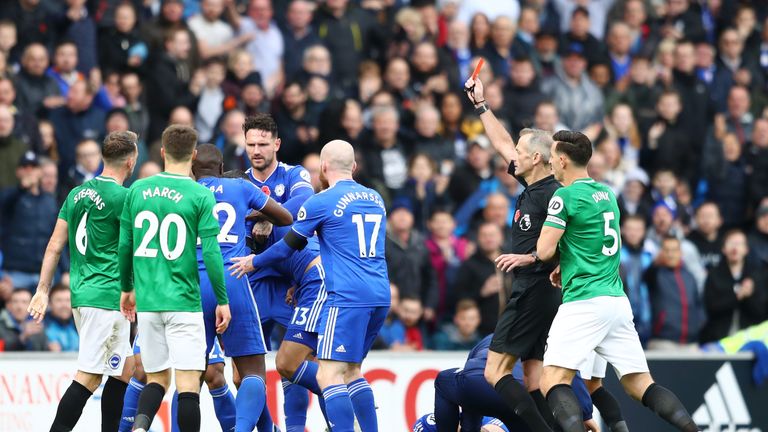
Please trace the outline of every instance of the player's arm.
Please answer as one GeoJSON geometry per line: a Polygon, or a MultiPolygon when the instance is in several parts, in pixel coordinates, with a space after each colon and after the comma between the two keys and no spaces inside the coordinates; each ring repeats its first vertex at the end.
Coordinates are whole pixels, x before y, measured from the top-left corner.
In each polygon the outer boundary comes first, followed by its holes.
{"type": "Polygon", "coordinates": [[[564,233],[569,219],[569,214],[573,211],[565,204],[568,197],[564,189],[558,189],[550,200],[548,207],[547,216],[543,225],[537,244],[536,254],[541,261],[551,261],[556,257],[557,253],[558,244],[564,233]]]}
{"type": "Polygon", "coordinates": [[[538,239],[536,252],[540,261],[550,261],[554,259],[557,253],[558,244],[561,238],[564,233],[564,229],[553,228],[545,225],[542,229],[539,239],[538,239]]]}
{"type": "Polygon", "coordinates": [[[63,219],[58,219],[52,235],[46,248],[41,267],[39,281],[36,292],[32,299],[28,308],[28,312],[38,324],[43,320],[48,306],[48,294],[51,286],[55,271],[63,251],[66,246],[68,238],[68,223],[63,219]]]}
{"type": "Polygon", "coordinates": [[[216,299],[218,305],[225,305],[229,303],[226,289],[222,256],[220,247],[216,235],[201,238],[202,255],[203,259],[209,279],[213,288],[216,299]]]}
{"type": "MultiPolygon", "coordinates": [[[[505,160],[507,164],[517,160],[518,156],[515,146],[515,142],[490,109],[479,115],[486,134],[497,153],[505,160]]],[[[483,84],[479,78],[474,79],[470,78],[465,83],[465,89],[473,88],[472,92],[467,95],[473,103],[476,109],[481,108],[485,103],[484,89],[483,84]]]]}
{"type": "Polygon", "coordinates": [[[136,310],[135,299],[135,294],[133,291],[133,273],[132,268],[133,250],[133,225],[131,221],[130,207],[129,203],[130,193],[126,198],[120,220],[120,233],[118,247],[118,262],[120,274],[121,288],[120,311],[131,322],[135,321],[136,310]]]}
{"type": "Polygon", "coordinates": [[[293,224],[293,216],[288,210],[269,197],[265,205],[260,212],[264,219],[276,226],[287,226],[293,224]]]}
{"type": "Polygon", "coordinates": [[[298,217],[298,212],[308,199],[314,195],[314,190],[310,182],[310,176],[307,170],[302,167],[298,167],[291,172],[291,180],[290,198],[282,206],[291,213],[294,217],[298,217]]]}
{"type": "Polygon", "coordinates": [[[258,255],[252,254],[245,257],[236,257],[231,260],[235,263],[229,269],[231,275],[239,278],[253,271],[257,268],[266,267],[287,259],[296,251],[304,249],[308,242],[307,238],[300,235],[291,229],[283,238],[258,255]]]}

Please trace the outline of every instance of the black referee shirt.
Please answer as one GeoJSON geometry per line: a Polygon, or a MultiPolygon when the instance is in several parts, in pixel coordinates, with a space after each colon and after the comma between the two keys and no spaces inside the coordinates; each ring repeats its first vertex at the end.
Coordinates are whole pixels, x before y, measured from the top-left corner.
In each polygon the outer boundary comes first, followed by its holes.
{"type": "MultiPolygon", "coordinates": [[[[555,180],[554,176],[551,175],[529,185],[521,177],[517,177],[518,181],[526,187],[517,200],[512,228],[511,254],[531,254],[536,248],[538,239],[544,222],[547,216],[548,203],[556,190],[562,186],[555,180]]],[[[557,265],[557,261],[553,260],[547,263],[534,264],[514,269],[514,275],[530,275],[549,274],[557,265]]],[[[508,173],[514,176],[514,161],[508,166],[508,173]]]]}

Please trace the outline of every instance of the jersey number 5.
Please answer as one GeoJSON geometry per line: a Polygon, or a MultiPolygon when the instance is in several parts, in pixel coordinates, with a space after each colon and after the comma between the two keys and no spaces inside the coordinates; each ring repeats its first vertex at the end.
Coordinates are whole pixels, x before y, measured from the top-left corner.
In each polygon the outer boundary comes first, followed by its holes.
{"type": "Polygon", "coordinates": [[[602,250],[602,254],[608,256],[612,256],[616,254],[618,250],[619,246],[619,237],[617,231],[611,227],[610,223],[615,219],[615,214],[612,212],[603,213],[604,221],[604,235],[607,237],[612,237],[613,243],[611,247],[607,247],[603,244],[602,250]]]}
{"type": "Polygon", "coordinates": [[[352,217],[352,222],[356,225],[358,238],[359,251],[359,255],[361,258],[372,257],[376,257],[376,245],[379,230],[382,219],[382,215],[378,214],[367,214],[363,216],[362,214],[354,214],[352,217]],[[370,241],[370,248],[366,250],[365,232],[364,223],[375,223],[370,241]]]}
{"type": "Polygon", "coordinates": [[[180,257],[184,249],[186,242],[186,225],[183,219],[178,214],[170,213],[160,223],[156,214],[148,210],[145,210],[137,214],[134,224],[135,229],[142,229],[145,221],[149,222],[147,230],[139,246],[135,251],[134,256],[152,258],[156,257],[158,250],[153,248],[148,247],[150,241],[154,238],[158,231],[158,226],[160,233],[159,237],[160,247],[166,260],[174,260],[180,257]],[[169,244],[169,232],[171,224],[176,225],[177,236],[174,248],[171,250],[169,244]]]}

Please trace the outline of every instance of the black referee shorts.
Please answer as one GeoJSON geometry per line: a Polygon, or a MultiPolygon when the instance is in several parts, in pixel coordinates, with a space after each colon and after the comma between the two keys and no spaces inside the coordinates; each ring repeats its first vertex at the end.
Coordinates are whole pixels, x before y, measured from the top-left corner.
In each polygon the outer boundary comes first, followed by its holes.
{"type": "Polygon", "coordinates": [[[513,355],[523,361],[531,359],[543,360],[547,337],[552,322],[562,301],[561,290],[551,285],[548,274],[542,275],[527,275],[516,277],[512,285],[512,292],[509,300],[497,323],[490,348],[494,352],[513,355]]]}

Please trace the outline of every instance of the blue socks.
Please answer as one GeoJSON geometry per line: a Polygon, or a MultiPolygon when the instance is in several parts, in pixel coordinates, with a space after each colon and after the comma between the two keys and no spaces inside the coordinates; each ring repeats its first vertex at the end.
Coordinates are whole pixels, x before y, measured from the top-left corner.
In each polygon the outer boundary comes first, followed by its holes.
{"type": "MultiPolygon", "coordinates": [[[[235,431],[238,432],[251,432],[256,427],[263,410],[266,410],[266,386],[264,381],[259,375],[248,375],[242,378],[241,384],[238,390],[237,398],[233,402],[233,409],[236,404],[237,421],[235,431]]],[[[216,400],[214,395],[214,404],[216,400]]],[[[231,392],[229,394],[231,398],[231,392]]]]}
{"type": "MultiPolygon", "coordinates": [[[[223,432],[230,432],[235,430],[236,416],[235,399],[233,395],[226,384],[222,387],[217,389],[209,389],[209,392],[212,396],[215,414],[223,432]]],[[[178,419],[178,391],[174,391],[171,408],[171,424],[172,432],[179,432],[178,419]]]]}
{"type": "Polygon", "coordinates": [[[223,432],[235,431],[236,415],[236,403],[235,398],[229,389],[228,385],[226,383],[223,387],[216,389],[208,388],[213,400],[214,410],[223,432]]]}
{"type": "Polygon", "coordinates": [[[350,399],[361,430],[363,432],[378,432],[378,426],[374,396],[371,387],[364,377],[351,382],[347,386],[350,399]]]}
{"type": "Polygon", "coordinates": [[[354,426],[355,412],[352,405],[346,385],[342,384],[327,386],[323,391],[328,419],[332,427],[333,432],[354,432],[354,426]]]}
{"type": "Polygon", "coordinates": [[[318,363],[310,361],[304,361],[296,371],[290,381],[307,389],[319,396],[323,395],[320,388],[316,378],[319,365],[318,363]]]}
{"type": "Polygon", "coordinates": [[[130,432],[132,428],[137,410],[139,396],[145,385],[134,378],[131,378],[125,393],[122,413],[118,432],[130,432]]]}
{"type": "Polygon", "coordinates": [[[257,427],[257,432],[274,432],[275,427],[269,410],[266,404],[266,397],[265,402],[263,407],[261,411],[261,414],[258,420],[257,427]]]}
{"type": "Polygon", "coordinates": [[[304,432],[306,423],[306,418],[309,401],[309,394],[306,388],[293,384],[284,378],[282,380],[284,399],[284,405],[286,428],[286,432],[304,432]]]}

